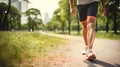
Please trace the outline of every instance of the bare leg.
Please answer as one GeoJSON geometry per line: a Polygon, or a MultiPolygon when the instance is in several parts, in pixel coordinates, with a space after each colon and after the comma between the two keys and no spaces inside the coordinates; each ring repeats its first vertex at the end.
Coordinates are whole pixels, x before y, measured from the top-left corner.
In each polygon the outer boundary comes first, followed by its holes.
{"type": "Polygon", "coordinates": [[[87,19],[87,30],[88,28],[87,36],[88,48],[91,49],[92,49],[94,41],[95,35],[94,25],[96,18],[97,17],[92,16],[88,16],[87,19]]]}
{"type": "Polygon", "coordinates": [[[87,37],[87,20],[85,20],[81,22],[82,28],[82,33],[84,41],[86,46],[88,46],[87,37]]]}
{"type": "Polygon", "coordinates": [[[88,47],[87,52],[85,56],[86,56],[86,59],[91,60],[95,59],[97,57],[93,54],[92,49],[94,41],[95,34],[94,25],[96,18],[97,17],[91,16],[87,16],[87,39],[88,47]]]}

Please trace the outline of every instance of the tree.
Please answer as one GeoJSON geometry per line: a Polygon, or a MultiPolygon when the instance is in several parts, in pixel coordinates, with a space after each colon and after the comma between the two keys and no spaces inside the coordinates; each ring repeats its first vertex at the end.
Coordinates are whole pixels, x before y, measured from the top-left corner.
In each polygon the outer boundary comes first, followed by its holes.
{"type": "MultiPolygon", "coordinates": [[[[118,23],[119,19],[118,19],[120,15],[120,8],[119,10],[120,5],[118,4],[120,4],[120,0],[107,0],[105,1],[106,7],[106,12],[107,10],[106,14],[107,13],[105,17],[101,17],[101,8],[100,10],[101,6],[99,6],[98,11],[98,13],[97,18],[98,16],[97,21],[99,23],[95,23],[98,25],[96,25],[96,29],[101,30],[106,30],[106,32],[107,34],[109,30],[113,30],[115,34],[116,32],[117,34],[117,30],[119,26],[118,27],[118,23]]],[[[98,4],[100,5],[100,3],[98,4]]]]}
{"type": "Polygon", "coordinates": [[[56,32],[56,30],[60,30],[61,19],[60,16],[60,8],[58,8],[54,11],[51,21],[49,21],[46,25],[46,27],[48,30],[56,32]]]}
{"type": "Polygon", "coordinates": [[[11,6],[11,10],[10,8],[7,20],[7,23],[2,22],[4,18],[6,10],[7,10],[8,5],[7,5],[4,3],[0,3],[0,16],[1,14],[0,19],[1,25],[0,26],[0,30],[5,30],[5,29],[9,30],[13,29],[13,26],[15,28],[21,26],[17,24],[20,24],[20,21],[17,20],[20,20],[20,15],[21,17],[20,12],[17,8],[16,8],[13,6],[11,6]]]}
{"type": "MultiPolygon", "coordinates": [[[[8,14],[10,13],[11,5],[12,2],[19,1],[17,0],[6,0],[8,3],[8,7],[6,11],[5,15],[2,22],[3,24],[3,29],[1,30],[8,30],[8,25],[9,27],[8,20],[8,14]]],[[[28,0],[24,0],[24,1],[29,2],[28,0]]]]}
{"type": "Polygon", "coordinates": [[[9,24],[10,28],[9,26],[10,31],[12,29],[19,29],[20,31],[21,23],[20,22],[21,14],[19,10],[13,6],[11,6],[10,12],[8,16],[8,20],[10,25],[9,24]]]}
{"type": "Polygon", "coordinates": [[[63,34],[64,32],[65,27],[69,26],[68,27],[68,34],[71,34],[72,25],[70,24],[74,21],[75,21],[78,23],[77,28],[78,26],[77,31],[78,29],[78,35],[80,31],[80,26],[79,21],[77,21],[78,19],[78,15],[76,3],[77,3],[76,0],[73,1],[75,1],[74,4],[76,11],[76,17],[72,17],[70,13],[70,7],[69,0],[61,0],[59,1],[59,5],[61,12],[60,10],[60,15],[62,27],[63,34]]]}
{"type": "Polygon", "coordinates": [[[120,10],[119,9],[120,5],[118,4],[120,4],[120,0],[109,0],[109,2],[107,6],[109,11],[108,16],[108,21],[110,21],[110,16],[112,18],[113,22],[113,29],[115,34],[117,34],[118,23],[117,20],[120,10]]]}
{"type": "Polygon", "coordinates": [[[54,11],[53,16],[51,23],[52,21],[54,25],[54,31],[56,31],[56,29],[59,29],[59,25],[61,25],[59,23],[61,22],[60,13],[60,8],[58,8],[54,11]]]}
{"type": "MultiPolygon", "coordinates": [[[[40,18],[41,14],[39,10],[35,8],[32,8],[28,9],[25,13],[25,14],[28,18],[28,22],[29,32],[30,30],[34,31],[34,27],[36,27],[38,21],[39,23],[39,20],[42,20],[40,18]]],[[[41,23],[42,23],[42,22],[41,21],[41,23]]]]}
{"type": "Polygon", "coordinates": [[[2,25],[4,26],[3,29],[6,30],[8,29],[8,21],[7,23],[8,19],[7,20],[8,16],[8,15],[10,11],[11,4],[11,0],[8,0],[8,8],[5,14],[5,16],[3,20],[4,24],[2,25]]]}
{"type": "Polygon", "coordinates": [[[68,28],[69,32],[68,32],[70,35],[71,27],[71,22],[70,17],[71,19],[70,13],[70,9],[69,0],[61,0],[59,3],[59,4],[61,11],[60,13],[62,22],[62,30],[64,34],[65,21],[66,22],[68,22],[68,28]]]}
{"type": "Polygon", "coordinates": [[[7,9],[8,6],[4,3],[0,3],[0,30],[3,30],[4,28],[3,29],[4,25],[3,21],[5,14],[5,13],[7,9]]]}

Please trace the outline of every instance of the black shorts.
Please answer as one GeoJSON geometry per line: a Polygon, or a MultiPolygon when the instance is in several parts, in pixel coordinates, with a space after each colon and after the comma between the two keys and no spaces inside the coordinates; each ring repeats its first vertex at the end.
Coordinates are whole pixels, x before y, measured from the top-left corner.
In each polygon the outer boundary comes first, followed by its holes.
{"type": "Polygon", "coordinates": [[[84,5],[77,5],[78,10],[79,14],[79,20],[82,21],[83,21],[87,19],[87,16],[95,16],[96,18],[98,7],[98,2],[94,2],[84,5]]]}

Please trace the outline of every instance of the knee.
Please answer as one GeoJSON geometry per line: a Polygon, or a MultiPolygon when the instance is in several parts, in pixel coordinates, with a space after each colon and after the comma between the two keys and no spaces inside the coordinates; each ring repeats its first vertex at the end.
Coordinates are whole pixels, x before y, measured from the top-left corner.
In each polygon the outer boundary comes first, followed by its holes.
{"type": "Polygon", "coordinates": [[[94,29],[94,27],[95,19],[93,18],[89,18],[87,21],[87,28],[90,29],[94,29]]]}
{"type": "Polygon", "coordinates": [[[88,22],[87,27],[88,30],[94,30],[94,23],[92,22],[88,22]]]}
{"type": "Polygon", "coordinates": [[[85,20],[81,22],[82,28],[82,30],[87,30],[87,20],[85,20]]]}
{"type": "Polygon", "coordinates": [[[87,19],[88,24],[89,22],[94,23],[96,21],[96,17],[92,16],[88,16],[87,19]]]}

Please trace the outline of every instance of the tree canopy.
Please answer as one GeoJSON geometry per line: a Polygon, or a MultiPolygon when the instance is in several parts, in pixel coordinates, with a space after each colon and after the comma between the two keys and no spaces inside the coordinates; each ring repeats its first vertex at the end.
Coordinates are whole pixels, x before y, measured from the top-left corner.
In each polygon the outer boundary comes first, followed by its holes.
{"type": "MultiPolygon", "coordinates": [[[[114,33],[117,33],[117,30],[120,30],[120,18],[119,20],[120,14],[120,0],[106,0],[105,3],[107,13],[105,17],[102,17],[101,14],[101,7],[100,0],[98,6],[98,11],[96,23],[96,31],[102,30],[104,31],[105,29],[107,33],[109,29],[109,31],[114,31],[114,33]]],[[[54,13],[54,17],[53,15],[51,22],[49,23],[57,24],[52,22],[54,22],[60,20],[59,22],[61,26],[61,29],[64,33],[64,29],[69,31],[70,34],[70,30],[73,28],[77,30],[79,30],[80,26],[79,25],[79,21],[76,20],[78,20],[77,11],[76,2],[74,2],[75,4],[74,3],[76,10],[76,17],[71,17],[70,13],[70,9],[69,0],[60,0],[58,4],[59,4],[59,8],[56,9],[54,13]],[[55,19],[57,20],[52,20],[55,19]],[[77,25],[75,24],[78,23],[77,25]],[[75,27],[72,27],[73,26],[75,27]]],[[[73,0],[75,1],[77,0],[73,0]]]]}
{"type": "Polygon", "coordinates": [[[40,10],[39,10],[35,8],[32,8],[28,9],[25,13],[25,14],[28,18],[28,27],[30,32],[30,30],[34,31],[35,28],[38,28],[38,25],[36,24],[43,24],[42,21],[41,17],[40,19],[41,15],[40,10]]]}

